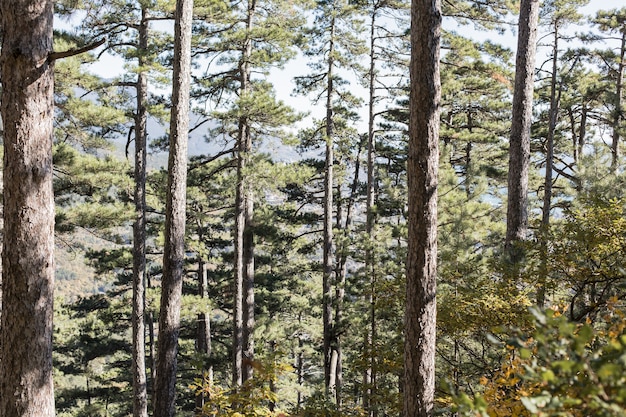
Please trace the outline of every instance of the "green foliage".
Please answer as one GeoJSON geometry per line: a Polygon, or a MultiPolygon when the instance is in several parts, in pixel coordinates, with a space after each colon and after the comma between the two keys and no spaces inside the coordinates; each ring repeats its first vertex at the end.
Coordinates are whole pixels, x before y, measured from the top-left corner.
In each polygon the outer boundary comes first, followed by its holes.
{"type": "Polygon", "coordinates": [[[203,379],[196,379],[190,388],[196,390],[196,395],[203,395],[208,399],[201,409],[201,416],[208,416],[241,417],[245,416],[272,417],[287,416],[276,408],[278,397],[273,387],[284,374],[292,370],[291,366],[277,361],[275,357],[264,360],[255,360],[251,363],[254,370],[254,377],[246,381],[241,387],[234,389],[223,388],[212,381],[205,375],[203,379]]]}
{"type": "Polygon", "coordinates": [[[463,415],[514,416],[622,416],[626,414],[626,392],[624,388],[626,365],[626,337],[623,306],[613,297],[604,325],[596,329],[589,323],[581,324],[573,323],[565,316],[554,310],[541,311],[532,309],[535,319],[535,330],[529,335],[524,332],[514,332],[507,346],[509,358],[491,380],[483,379],[484,393],[474,399],[463,393],[458,398],[458,409],[463,415]]]}

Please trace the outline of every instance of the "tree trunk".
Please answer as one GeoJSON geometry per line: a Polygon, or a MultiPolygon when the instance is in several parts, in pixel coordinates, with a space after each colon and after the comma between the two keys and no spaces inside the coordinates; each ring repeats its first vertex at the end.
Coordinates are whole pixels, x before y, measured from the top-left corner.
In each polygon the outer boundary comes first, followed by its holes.
{"type": "MultiPolygon", "coordinates": [[[[211,335],[210,312],[202,312],[198,314],[197,320],[196,343],[196,352],[203,356],[203,363],[205,357],[210,357],[212,352],[211,339],[211,335]]],[[[198,265],[198,294],[201,299],[206,299],[208,287],[206,268],[203,260],[199,258],[198,265]]],[[[196,397],[196,412],[200,415],[207,398],[203,390],[196,397]]],[[[207,369],[203,365],[201,370],[202,374],[199,378],[206,379],[211,383],[213,382],[213,368],[210,364],[207,369]]],[[[202,236],[200,236],[200,241],[202,241],[202,236]]]]}
{"type": "Polygon", "coordinates": [[[157,355],[157,372],[154,417],[173,417],[175,412],[175,392],[178,342],[183,274],[186,204],[187,155],[189,124],[189,101],[191,62],[191,39],[193,0],[176,0],[172,108],[170,126],[170,143],[168,167],[168,184],[166,202],[165,241],[163,263],[162,288],[159,319],[159,329],[157,355]]]}
{"type": "Polygon", "coordinates": [[[333,253],[333,191],[334,177],[333,173],[334,157],[333,132],[333,118],[332,97],[334,93],[333,79],[334,59],[334,32],[335,20],[334,17],[331,21],[331,30],[328,62],[326,107],[325,152],[324,193],[324,203],[323,215],[324,219],[323,232],[323,347],[324,361],[325,391],[328,396],[335,390],[335,376],[332,371],[332,342],[334,331],[332,323],[332,295],[333,253]]]}
{"type": "Polygon", "coordinates": [[[407,172],[408,178],[408,244],[405,325],[403,407],[403,416],[408,417],[421,417],[432,416],[434,411],[436,319],[437,222],[437,190],[439,111],[441,92],[439,70],[439,49],[441,30],[441,0],[413,0],[411,8],[411,38],[409,143],[407,172]]]}
{"type": "Polygon", "coordinates": [[[53,65],[47,56],[52,52],[53,2],[44,0],[2,0],[0,12],[3,35],[0,60],[2,85],[0,110],[3,122],[4,162],[3,176],[4,188],[4,218],[2,268],[2,304],[0,346],[0,415],[4,417],[46,417],[55,415],[52,373],[52,352],[54,280],[54,213],[52,148],[53,130],[53,65]]]}
{"type": "Polygon", "coordinates": [[[530,131],[532,119],[532,111],[534,84],[535,55],[536,47],[539,6],[539,0],[521,0],[520,8],[516,62],[516,67],[509,154],[507,222],[505,249],[512,264],[518,264],[522,257],[522,253],[517,244],[525,239],[527,231],[528,177],[530,154],[530,131]]]}
{"type": "Polygon", "coordinates": [[[546,144],[546,162],[544,184],[544,195],[542,211],[541,232],[542,232],[541,253],[541,263],[537,293],[537,303],[538,307],[543,308],[545,303],[546,291],[546,286],[548,275],[548,235],[550,220],[552,193],[554,148],[554,139],[556,128],[561,90],[557,93],[558,49],[559,32],[558,31],[558,23],[554,23],[554,36],[550,93],[549,123],[546,144]]]}
{"type": "Polygon", "coordinates": [[[623,113],[622,109],[623,101],[622,95],[624,74],[624,69],[626,65],[625,59],[626,55],[626,33],[622,33],[620,53],[617,74],[615,98],[615,104],[612,127],[612,162],[611,167],[613,171],[616,171],[618,166],[620,133],[620,124],[623,117],[623,113]]]}
{"type": "MultiPolygon", "coordinates": [[[[148,417],[148,407],[145,353],[145,293],[146,271],[146,174],[147,152],[147,76],[145,70],[139,70],[137,77],[136,89],[137,99],[137,111],[135,119],[135,165],[134,169],[135,181],[135,213],[136,217],[133,232],[133,297],[132,312],[133,378],[133,417],[148,417]]],[[[145,60],[144,56],[148,47],[148,22],[145,8],[142,8],[142,18],[139,26],[138,67],[144,68],[145,60]]]]}
{"type": "MultiPolygon", "coordinates": [[[[254,354],[254,346],[253,333],[255,324],[254,317],[254,237],[252,228],[254,204],[251,185],[246,177],[246,171],[252,149],[252,140],[248,118],[244,115],[240,118],[237,142],[237,182],[236,199],[235,276],[236,280],[233,351],[233,383],[238,386],[252,377],[252,361],[254,354]]],[[[244,97],[250,93],[250,79],[251,75],[250,58],[252,51],[252,39],[246,35],[239,65],[240,87],[240,97],[244,97]]],[[[246,23],[248,34],[252,27],[256,4],[256,0],[249,0],[248,5],[246,23]]]]}
{"type": "Polygon", "coordinates": [[[369,306],[369,327],[365,333],[365,347],[369,355],[369,364],[363,375],[363,407],[370,417],[376,417],[376,405],[372,398],[376,390],[376,353],[374,347],[376,332],[376,312],[375,308],[376,292],[376,270],[373,244],[375,239],[374,232],[375,215],[374,211],[375,197],[375,124],[376,58],[375,48],[376,38],[376,23],[378,3],[374,1],[370,25],[370,60],[369,79],[368,126],[367,155],[367,185],[366,208],[366,233],[368,239],[365,256],[365,270],[369,278],[369,292],[367,301],[369,306]]]}

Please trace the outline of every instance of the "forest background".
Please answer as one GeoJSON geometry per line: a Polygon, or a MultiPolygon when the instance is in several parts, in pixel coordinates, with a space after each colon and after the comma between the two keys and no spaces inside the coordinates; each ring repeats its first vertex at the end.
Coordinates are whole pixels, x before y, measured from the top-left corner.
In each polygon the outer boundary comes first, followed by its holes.
{"type": "MultiPolygon", "coordinates": [[[[191,143],[196,143],[188,168],[186,256],[177,397],[179,415],[399,415],[401,410],[406,231],[406,158],[408,110],[408,4],[400,2],[196,1],[194,13],[191,143]],[[287,97],[293,84],[297,102],[287,97]]],[[[623,193],[623,78],[626,50],[626,10],[624,4],[576,0],[551,0],[542,2],[532,133],[529,205],[530,230],[521,264],[512,265],[504,254],[508,145],[515,64],[511,41],[519,8],[515,2],[444,2],[441,72],[442,84],[439,201],[437,408],[443,415],[625,415],[624,261],[626,238],[623,193]]],[[[54,352],[56,403],[59,416],[129,415],[133,408],[131,313],[137,258],[137,182],[145,183],[145,336],[148,394],[152,390],[160,290],[167,171],[161,155],[168,150],[173,1],[56,1],[55,50],[66,50],[105,40],[98,50],[60,60],[55,65],[55,179],[57,266],[54,352]],[[136,163],[144,138],[151,147],[146,176],[142,179],[136,163]]]]}

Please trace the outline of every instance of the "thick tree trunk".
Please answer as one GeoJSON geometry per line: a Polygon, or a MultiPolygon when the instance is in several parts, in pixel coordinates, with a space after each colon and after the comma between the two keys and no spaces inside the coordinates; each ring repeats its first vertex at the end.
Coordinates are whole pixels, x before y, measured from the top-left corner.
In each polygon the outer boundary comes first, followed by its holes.
{"type": "MultiPolygon", "coordinates": [[[[147,76],[145,71],[138,71],[136,87],[137,99],[137,111],[135,119],[135,165],[134,169],[135,181],[135,192],[134,196],[136,217],[133,232],[133,301],[132,308],[133,382],[133,417],[148,417],[148,409],[145,342],[145,293],[146,271],[146,173],[147,151],[147,76]]],[[[148,22],[145,8],[142,8],[142,17],[139,27],[139,68],[143,68],[145,64],[145,59],[143,55],[147,51],[148,43],[148,22]]]]}
{"type": "Polygon", "coordinates": [[[408,417],[432,417],[434,410],[436,319],[437,222],[437,191],[439,112],[441,92],[439,70],[439,49],[441,30],[441,0],[413,0],[411,10],[411,37],[409,145],[407,170],[408,178],[408,243],[405,324],[403,416],[408,417]]]}
{"type": "Polygon", "coordinates": [[[170,128],[170,143],[168,167],[169,172],[166,205],[165,239],[161,301],[160,308],[157,356],[157,372],[154,417],[172,417],[175,413],[175,394],[178,342],[183,274],[186,204],[187,152],[188,145],[189,101],[191,62],[191,32],[193,0],[177,0],[175,16],[175,34],[172,109],[170,128]]]}
{"type": "Polygon", "coordinates": [[[4,218],[2,268],[2,303],[0,347],[0,415],[4,417],[46,417],[55,415],[52,370],[53,303],[54,275],[54,213],[52,149],[53,127],[53,64],[47,59],[52,50],[53,2],[48,0],[2,0],[0,12],[3,35],[0,60],[2,85],[1,102],[1,114],[3,122],[4,162],[3,176],[4,188],[4,218]]]}
{"type": "Polygon", "coordinates": [[[530,155],[530,131],[532,119],[532,111],[534,84],[534,76],[539,6],[539,0],[521,0],[520,8],[516,62],[516,67],[509,154],[507,222],[505,249],[511,262],[516,265],[521,259],[522,255],[517,243],[522,241],[526,238],[528,218],[527,212],[528,200],[528,178],[530,155]]]}

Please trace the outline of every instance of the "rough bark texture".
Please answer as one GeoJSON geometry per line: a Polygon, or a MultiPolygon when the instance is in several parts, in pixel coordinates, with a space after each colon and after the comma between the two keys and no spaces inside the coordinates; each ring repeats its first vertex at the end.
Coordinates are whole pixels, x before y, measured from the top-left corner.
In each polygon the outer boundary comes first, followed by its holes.
{"type": "Polygon", "coordinates": [[[52,371],[53,301],[54,275],[54,204],[52,183],[53,79],[53,66],[48,59],[52,46],[53,1],[44,0],[3,0],[0,4],[1,26],[4,30],[0,60],[2,85],[1,109],[4,131],[4,218],[2,267],[2,304],[0,348],[0,415],[4,417],[40,417],[55,416],[52,371]]]}
{"type": "MultiPolygon", "coordinates": [[[[254,354],[253,332],[255,323],[254,318],[254,238],[252,229],[253,213],[253,193],[245,172],[247,168],[252,148],[252,140],[248,118],[244,114],[239,121],[237,144],[238,150],[237,161],[236,217],[235,232],[235,284],[233,350],[233,384],[238,386],[252,377],[251,361],[254,354]]],[[[240,96],[243,97],[249,94],[251,85],[250,80],[251,73],[250,64],[250,58],[252,51],[252,39],[247,37],[242,48],[239,66],[240,86],[240,96]]],[[[246,26],[248,32],[252,29],[256,0],[250,0],[248,4],[246,26]]]]}
{"type": "MultiPolygon", "coordinates": [[[[243,276],[244,288],[243,311],[243,355],[246,359],[242,372],[244,381],[252,378],[253,372],[252,361],[254,357],[254,338],[255,318],[254,313],[255,305],[254,288],[255,272],[253,219],[254,215],[254,193],[250,179],[242,177],[240,179],[244,186],[244,218],[243,241],[243,276]]],[[[252,38],[247,38],[242,56],[242,93],[249,94],[251,86],[250,80],[251,74],[250,61],[252,53],[252,38]]],[[[252,150],[252,138],[248,119],[244,118],[245,134],[241,137],[244,145],[244,152],[242,156],[247,166],[250,159],[252,150]]],[[[249,0],[248,5],[248,12],[246,24],[248,33],[251,33],[256,9],[256,0],[249,0]]]]}
{"type": "Polygon", "coordinates": [[[175,413],[175,393],[178,343],[183,273],[186,203],[187,159],[189,112],[191,28],[192,20],[193,0],[176,0],[172,109],[170,129],[170,143],[168,167],[169,172],[166,205],[165,242],[163,262],[163,271],[157,354],[157,368],[154,410],[154,417],[172,417],[175,413]]]}
{"type": "Polygon", "coordinates": [[[534,85],[534,76],[539,6],[539,0],[521,0],[520,8],[516,62],[516,68],[512,115],[512,122],[510,138],[508,184],[507,226],[505,247],[513,263],[517,263],[521,259],[521,255],[515,247],[515,242],[523,241],[526,237],[528,218],[527,212],[528,200],[528,178],[530,154],[530,134],[534,85]]]}
{"type": "Polygon", "coordinates": [[[413,0],[411,10],[410,119],[409,123],[408,186],[408,246],[405,325],[403,411],[405,417],[432,416],[434,408],[435,373],[436,311],[437,222],[437,184],[440,88],[439,65],[439,50],[441,26],[441,0],[413,0]]]}
{"type": "MultiPolygon", "coordinates": [[[[133,381],[133,417],[148,417],[148,409],[145,340],[145,293],[146,271],[146,195],[147,129],[147,76],[145,71],[140,71],[137,76],[136,89],[137,97],[135,123],[135,165],[134,169],[135,181],[135,190],[134,197],[136,218],[133,230],[133,300],[132,309],[133,381]]],[[[145,62],[142,54],[147,51],[148,43],[148,22],[145,9],[143,9],[141,22],[139,28],[139,68],[144,68],[145,62]]]]}

